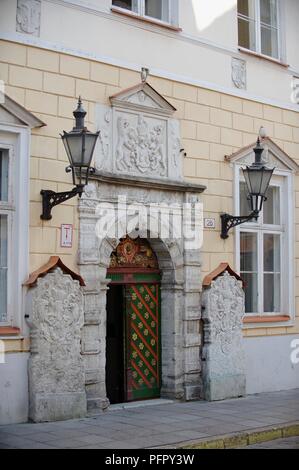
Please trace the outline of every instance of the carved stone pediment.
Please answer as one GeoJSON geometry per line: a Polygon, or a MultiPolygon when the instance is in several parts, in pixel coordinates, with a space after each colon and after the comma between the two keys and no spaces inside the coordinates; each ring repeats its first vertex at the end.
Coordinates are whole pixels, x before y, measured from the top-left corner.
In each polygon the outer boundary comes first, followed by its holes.
{"type": "Polygon", "coordinates": [[[177,110],[169,102],[150,85],[146,82],[142,82],[142,83],[114,95],[110,97],[110,102],[113,107],[122,107],[126,109],[131,109],[143,111],[146,111],[147,107],[149,112],[153,112],[156,114],[161,114],[166,116],[170,116],[177,110]]]}
{"type": "Polygon", "coordinates": [[[136,86],[118,93],[110,98],[111,107],[98,104],[96,120],[101,134],[95,153],[95,165],[97,170],[117,175],[130,175],[160,179],[167,179],[178,180],[182,179],[182,167],[180,149],[181,148],[179,122],[171,117],[176,109],[163,97],[146,82],[142,82],[136,86]]]}

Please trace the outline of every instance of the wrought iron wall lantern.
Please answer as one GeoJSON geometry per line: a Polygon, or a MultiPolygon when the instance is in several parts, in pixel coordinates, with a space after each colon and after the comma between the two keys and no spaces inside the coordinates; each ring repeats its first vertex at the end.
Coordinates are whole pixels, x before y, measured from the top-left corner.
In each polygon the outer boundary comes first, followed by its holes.
{"type": "Polygon", "coordinates": [[[263,203],[267,200],[266,195],[274,169],[267,168],[262,160],[262,154],[264,150],[262,146],[259,137],[256,146],[254,149],[255,157],[255,161],[251,166],[247,166],[243,171],[248,194],[247,198],[249,202],[251,210],[250,214],[246,216],[234,216],[227,214],[221,214],[221,239],[227,239],[229,230],[234,227],[258,218],[263,206],[263,203]]]}
{"type": "Polygon", "coordinates": [[[70,163],[65,172],[71,172],[74,187],[71,191],[63,192],[56,192],[49,190],[41,190],[42,200],[42,208],[43,212],[40,216],[42,220],[49,220],[52,218],[51,211],[53,207],[61,203],[78,195],[81,197],[84,190],[84,186],[88,184],[89,175],[95,172],[95,169],[90,166],[99,132],[93,133],[87,130],[84,123],[86,112],[83,108],[81,97],[79,97],[77,108],[73,113],[75,120],[75,127],[69,132],[63,131],[63,134],[60,134],[70,163]]]}

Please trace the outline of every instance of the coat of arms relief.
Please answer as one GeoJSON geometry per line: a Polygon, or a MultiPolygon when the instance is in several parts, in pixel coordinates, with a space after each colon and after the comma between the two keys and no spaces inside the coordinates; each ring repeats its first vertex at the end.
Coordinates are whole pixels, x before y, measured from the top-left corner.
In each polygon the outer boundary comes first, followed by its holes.
{"type": "Polygon", "coordinates": [[[175,108],[151,86],[147,82],[143,82],[131,88],[110,97],[111,106],[97,105],[97,125],[100,132],[100,137],[96,151],[95,162],[96,169],[101,172],[123,175],[178,180],[182,179],[181,147],[179,121],[173,118],[175,108]]]}
{"type": "Polygon", "coordinates": [[[140,114],[136,119],[129,119],[124,116],[118,116],[117,121],[118,138],[116,146],[116,166],[118,171],[125,171],[143,174],[148,174],[153,173],[162,176],[166,176],[166,172],[165,151],[166,147],[165,142],[166,127],[165,123],[155,121],[151,122],[140,114]]]}

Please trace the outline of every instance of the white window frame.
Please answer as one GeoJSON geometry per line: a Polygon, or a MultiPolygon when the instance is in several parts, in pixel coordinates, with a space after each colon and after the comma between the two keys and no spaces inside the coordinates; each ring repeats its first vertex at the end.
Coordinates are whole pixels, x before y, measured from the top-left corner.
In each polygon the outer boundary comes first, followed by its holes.
{"type": "MultiPolygon", "coordinates": [[[[275,61],[283,61],[285,57],[285,53],[282,39],[283,35],[283,31],[282,29],[283,23],[282,19],[283,17],[282,2],[279,0],[277,0],[277,24],[278,56],[277,58],[273,56],[265,54],[261,51],[261,21],[260,0],[253,0],[254,4],[254,10],[255,18],[254,16],[255,28],[255,38],[256,50],[247,48],[239,45],[239,37],[238,40],[239,49],[252,52],[265,57],[270,58],[275,61]]],[[[238,22],[240,18],[247,18],[237,12],[238,22]]]]}
{"type": "Polygon", "coordinates": [[[178,26],[178,0],[169,0],[168,5],[168,21],[163,20],[153,17],[149,16],[145,14],[145,0],[132,0],[132,6],[133,4],[132,10],[130,10],[114,5],[113,0],[111,1],[113,9],[114,9],[131,13],[133,15],[139,16],[162,24],[160,25],[165,25],[178,26]]]}
{"type": "MultiPolygon", "coordinates": [[[[262,316],[260,317],[288,315],[292,320],[284,323],[288,325],[294,321],[295,304],[294,297],[294,275],[295,269],[294,262],[294,206],[293,183],[293,175],[291,171],[279,169],[276,169],[273,174],[273,178],[270,185],[281,187],[280,197],[281,211],[281,226],[269,225],[263,225],[262,227],[260,222],[251,222],[240,225],[235,228],[235,263],[237,271],[240,272],[240,233],[245,232],[258,233],[257,237],[262,237],[264,233],[274,233],[281,234],[281,312],[264,312],[263,305],[263,295],[260,295],[258,301],[258,312],[246,313],[246,316],[262,316]]],[[[236,215],[245,215],[240,213],[240,183],[244,181],[241,169],[244,168],[244,163],[239,162],[235,162],[234,167],[234,209],[236,215]]],[[[260,241],[258,256],[258,290],[263,291],[263,276],[262,263],[263,253],[262,244],[260,241]]],[[[253,323],[252,327],[257,327],[253,323]]],[[[279,322],[280,326],[284,324],[279,322]]]]}
{"type": "Polygon", "coordinates": [[[0,123],[0,149],[8,149],[9,155],[9,173],[8,202],[0,202],[0,214],[8,214],[8,275],[7,320],[4,322],[0,322],[0,326],[12,326],[22,329],[24,325],[24,293],[23,284],[27,278],[29,265],[29,182],[30,128],[21,126],[0,123]]]}
{"type": "Polygon", "coordinates": [[[15,151],[14,146],[2,140],[0,134],[0,150],[6,150],[8,153],[8,201],[0,201],[0,215],[4,215],[7,216],[7,288],[7,317],[6,321],[0,321],[0,326],[11,326],[11,320],[13,313],[14,302],[13,298],[12,279],[14,263],[13,248],[14,243],[13,236],[15,232],[15,228],[14,224],[15,220],[15,193],[14,195],[15,179],[14,171],[15,169],[15,151]]]}

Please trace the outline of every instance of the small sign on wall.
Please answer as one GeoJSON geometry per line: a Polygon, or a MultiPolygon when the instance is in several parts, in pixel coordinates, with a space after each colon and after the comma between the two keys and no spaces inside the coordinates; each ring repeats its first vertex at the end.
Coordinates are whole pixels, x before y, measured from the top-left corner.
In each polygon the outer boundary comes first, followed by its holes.
{"type": "Polygon", "coordinates": [[[214,218],[205,218],[204,221],[204,228],[209,229],[215,229],[216,227],[216,222],[214,218]]]}
{"type": "Polygon", "coordinates": [[[61,227],[61,247],[67,248],[71,248],[72,247],[73,235],[73,225],[71,224],[62,224],[61,227]]]}

